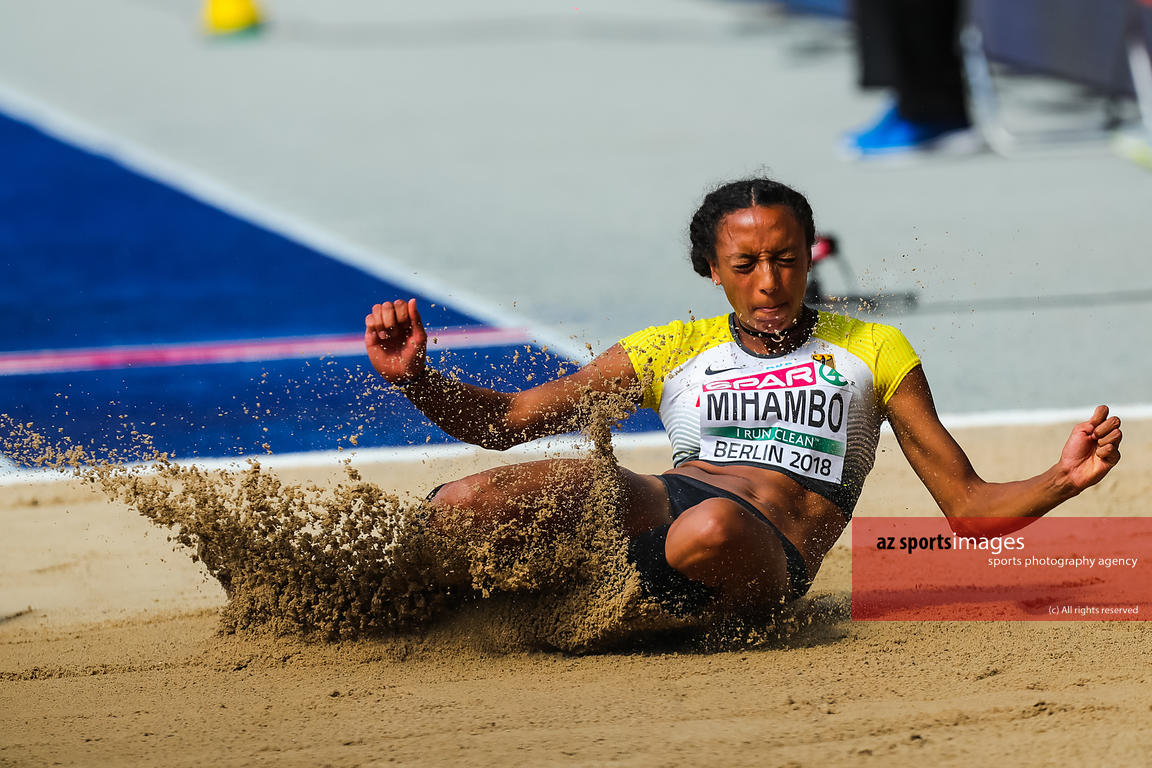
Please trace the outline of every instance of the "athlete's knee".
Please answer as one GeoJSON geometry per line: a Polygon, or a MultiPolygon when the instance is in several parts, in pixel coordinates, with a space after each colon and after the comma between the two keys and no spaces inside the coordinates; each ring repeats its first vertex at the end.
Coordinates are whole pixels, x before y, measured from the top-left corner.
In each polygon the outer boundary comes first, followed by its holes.
{"type": "Polygon", "coordinates": [[[462,508],[472,507],[482,502],[488,491],[489,482],[484,478],[478,475],[468,477],[438,485],[426,498],[429,502],[436,506],[462,508]]]}
{"type": "Polygon", "coordinates": [[[491,496],[491,481],[480,475],[474,475],[437,486],[425,499],[431,504],[431,513],[428,519],[428,523],[431,529],[450,536],[458,536],[468,531],[476,531],[484,529],[484,525],[490,521],[486,512],[491,496]]]}
{"type": "Polygon", "coordinates": [[[747,538],[747,514],[737,503],[721,498],[707,500],[686,511],[672,526],[669,535],[668,556],[671,566],[681,569],[724,560],[732,556],[747,538]]]}

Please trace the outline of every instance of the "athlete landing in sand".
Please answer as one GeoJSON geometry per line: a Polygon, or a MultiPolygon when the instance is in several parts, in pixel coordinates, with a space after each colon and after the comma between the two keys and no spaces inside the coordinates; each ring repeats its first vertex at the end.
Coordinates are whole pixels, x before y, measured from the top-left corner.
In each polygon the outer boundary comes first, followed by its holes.
{"type": "MultiPolygon", "coordinates": [[[[415,300],[378,304],[366,318],[366,345],[373,367],[446,432],[463,441],[498,449],[578,428],[581,399],[588,391],[620,393],[659,412],[673,445],[675,467],[656,477],[620,469],[625,532],[631,537],[630,554],[653,594],[671,607],[690,611],[711,604],[730,611],[754,610],[801,596],[848,520],[873,462],[882,419],[890,422],[906,457],[956,531],[969,535],[996,535],[1020,528],[1102,479],[1120,458],[1120,421],[1103,406],[1074,428],[1057,462],[1042,475],[1011,483],[985,483],[938,418],[921,362],[898,329],[807,308],[803,303],[815,230],[808,200],[791,188],[764,178],[723,184],[706,197],[689,225],[693,269],[723,289],[733,311],[726,316],[645,329],[622,340],[577,372],[519,393],[502,393],[461,383],[425,366],[426,337],[415,300]]],[[[560,485],[575,509],[590,486],[592,466],[581,460],[548,460],[501,467],[447,484],[435,491],[432,504],[446,513],[466,510],[483,532],[524,513],[533,498],[560,485]]]]}

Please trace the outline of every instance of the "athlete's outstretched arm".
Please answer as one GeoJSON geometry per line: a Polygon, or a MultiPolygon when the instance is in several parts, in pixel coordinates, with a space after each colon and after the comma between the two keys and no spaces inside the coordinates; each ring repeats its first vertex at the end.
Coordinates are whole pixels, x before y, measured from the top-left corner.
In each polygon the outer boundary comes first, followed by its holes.
{"type": "MultiPolygon", "coordinates": [[[[628,356],[617,344],[573,374],[521,392],[504,393],[467,384],[429,368],[425,360],[427,338],[415,299],[377,304],[366,318],[365,344],[372,365],[382,377],[401,388],[410,401],[446,432],[460,440],[500,451],[526,441],[579,428],[580,404],[589,391],[630,393],[634,390],[637,378],[628,356]]],[[[638,403],[638,392],[630,398],[638,403]]]]}
{"type": "Polygon", "coordinates": [[[887,404],[887,414],[902,450],[913,468],[949,520],[952,530],[965,535],[1000,535],[1023,527],[1061,503],[1100,481],[1120,459],[1119,447],[1122,437],[1119,418],[1108,416],[1107,406],[1098,406],[1089,420],[1075,426],[1057,462],[1047,471],[1030,479],[1004,483],[989,483],[981,479],[960,447],[941,423],[936,412],[927,380],[921,368],[917,367],[906,376],[887,404]]]}

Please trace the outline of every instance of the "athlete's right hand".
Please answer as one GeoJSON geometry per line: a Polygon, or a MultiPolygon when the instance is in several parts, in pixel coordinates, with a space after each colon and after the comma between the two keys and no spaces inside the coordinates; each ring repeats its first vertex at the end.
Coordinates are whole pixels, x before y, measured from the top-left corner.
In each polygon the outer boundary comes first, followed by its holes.
{"type": "Polygon", "coordinates": [[[401,384],[412,381],[422,376],[425,370],[425,356],[427,335],[422,324],[415,299],[410,299],[406,302],[401,300],[374,305],[371,313],[366,316],[365,344],[370,361],[377,372],[390,383],[401,384]]]}

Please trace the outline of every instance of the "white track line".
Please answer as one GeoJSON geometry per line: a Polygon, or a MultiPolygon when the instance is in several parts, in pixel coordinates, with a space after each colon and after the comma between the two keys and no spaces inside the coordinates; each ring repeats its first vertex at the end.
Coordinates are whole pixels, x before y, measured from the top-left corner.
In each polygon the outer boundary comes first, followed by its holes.
{"type": "Polygon", "coordinates": [[[350,241],[335,233],[259,202],[198,171],[161,156],[128,140],[113,136],[79,117],[18,90],[0,82],[0,110],[66,143],[109,158],[143,176],[176,189],[207,204],[312,248],[323,254],[375,276],[424,295],[433,301],[461,310],[497,328],[528,327],[534,340],[575,361],[584,361],[589,357],[586,348],[519,313],[502,309],[477,296],[429,275],[422,274],[414,279],[411,267],[366,246],[350,241]]]}
{"type": "MultiPolygon", "coordinates": [[[[462,443],[358,449],[342,451],[319,451],[180,461],[180,465],[194,465],[208,470],[243,468],[248,460],[258,461],[262,467],[279,469],[316,468],[336,469],[344,459],[352,459],[359,465],[378,463],[416,463],[476,456],[493,453],[478,447],[462,443]]],[[[563,454],[573,454],[587,449],[587,441],[571,434],[542,439],[506,450],[502,455],[523,460],[563,454]]],[[[30,483],[47,483],[70,479],[73,475],[69,472],[20,468],[0,455],[0,486],[30,483]]],[[[671,447],[664,431],[613,435],[613,445],[618,450],[671,447]]]]}
{"type": "MultiPolygon", "coordinates": [[[[1097,404],[1075,408],[978,412],[967,414],[943,415],[940,420],[949,428],[990,427],[1000,426],[1069,424],[1087,420],[1093,412],[1097,404]]],[[[1109,405],[1111,415],[1119,416],[1123,420],[1132,420],[1136,421],[1152,419],[1152,403],[1109,405]]]]}
{"type": "MultiPolygon", "coordinates": [[[[277,469],[312,468],[336,468],[343,459],[351,458],[358,464],[385,463],[416,463],[483,455],[488,451],[467,444],[455,443],[443,445],[354,449],[345,451],[322,451],[205,459],[192,462],[178,462],[210,469],[242,467],[249,458],[258,461],[262,466],[277,469]]],[[[1087,419],[1095,406],[1077,408],[984,412],[941,416],[942,423],[953,429],[1071,424],[1087,419]]],[[[529,459],[578,451],[586,446],[586,441],[566,435],[536,441],[510,449],[502,454],[513,459],[529,459]]],[[[51,471],[20,468],[0,456],[0,486],[52,482],[69,479],[71,474],[51,471]]],[[[661,432],[614,434],[613,445],[619,451],[652,448],[670,448],[666,434],[661,432]]],[[[1111,413],[1129,421],[1152,420],[1152,403],[1111,406],[1111,413]]],[[[885,422],[885,431],[891,431],[885,422]]]]}

